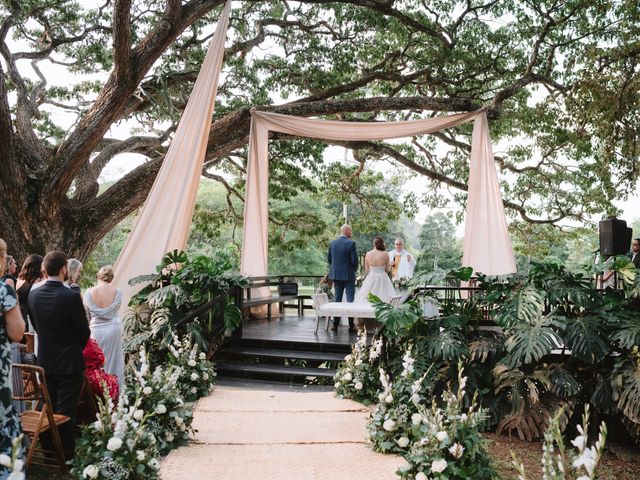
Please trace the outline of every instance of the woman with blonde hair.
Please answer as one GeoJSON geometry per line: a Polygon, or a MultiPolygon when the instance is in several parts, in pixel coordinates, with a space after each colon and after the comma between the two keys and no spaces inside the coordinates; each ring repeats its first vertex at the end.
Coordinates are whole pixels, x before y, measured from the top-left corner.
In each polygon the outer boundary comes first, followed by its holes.
{"type": "Polygon", "coordinates": [[[122,330],[121,323],[118,313],[122,300],[122,291],[111,285],[114,275],[113,267],[109,264],[100,268],[97,274],[97,285],[87,290],[84,297],[87,308],[90,314],[90,321],[91,337],[95,339],[104,352],[105,358],[104,370],[108,373],[116,376],[121,390],[124,383],[124,357],[122,347],[122,330]]]}
{"type": "Polygon", "coordinates": [[[78,284],[81,274],[82,274],[83,264],[81,261],[75,258],[72,258],[67,261],[68,279],[67,281],[70,288],[75,291],[81,294],[81,289],[78,284]]]}
{"type": "MultiPolygon", "coordinates": [[[[20,422],[12,401],[11,376],[11,348],[10,341],[19,342],[22,338],[25,326],[14,289],[0,281],[0,413],[0,455],[5,455],[11,460],[13,448],[12,441],[20,436],[21,432],[20,422]]],[[[5,273],[7,246],[4,240],[0,239],[0,276],[5,273]]],[[[6,465],[0,463],[0,478],[7,478],[10,473],[6,465]]]]}

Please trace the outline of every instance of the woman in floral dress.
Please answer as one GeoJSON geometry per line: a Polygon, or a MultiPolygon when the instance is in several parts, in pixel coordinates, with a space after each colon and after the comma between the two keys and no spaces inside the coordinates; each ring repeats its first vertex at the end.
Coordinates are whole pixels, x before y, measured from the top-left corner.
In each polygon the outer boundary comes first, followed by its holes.
{"type": "MultiPolygon", "coordinates": [[[[20,422],[12,403],[11,374],[11,355],[10,340],[19,341],[24,333],[24,322],[21,315],[15,292],[11,287],[0,281],[0,455],[6,455],[0,465],[0,479],[5,480],[13,472],[5,464],[7,460],[12,458],[13,448],[13,440],[22,434],[20,422]]],[[[5,241],[0,238],[0,275],[4,273],[7,248],[5,241]]],[[[22,459],[22,451],[18,454],[22,459]]]]}

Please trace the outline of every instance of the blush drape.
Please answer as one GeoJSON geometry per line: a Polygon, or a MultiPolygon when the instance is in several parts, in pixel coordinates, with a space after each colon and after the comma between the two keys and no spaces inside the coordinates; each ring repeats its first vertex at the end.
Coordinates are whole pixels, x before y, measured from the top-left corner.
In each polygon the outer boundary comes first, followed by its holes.
{"type": "Polygon", "coordinates": [[[113,284],[123,291],[123,307],[127,305],[132,296],[145,285],[128,286],[129,279],[140,275],[153,273],[165,253],[174,249],[184,249],[188,239],[214,108],[228,27],[231,1],[227,1],[219,20],[204,61],[167,153],[143,207],[116,262],[113,284]]]}
{"type": "Polygon", "coordinates": [[[426,134],[474,121],[464,242],[463,265],[473,267],[475,271],[490,275],[498,275],[516,272],[516,268],[497,176],[485,111],[482,110],[428,119],[398,122],[349,122],[303,118],[253,110],[251,123],[244,218],[241,264],[241,274],[248,276],[265,276],[268,271],[268,141],[269,131],[319,139],[347,141],[380,140],[426,134]]]}

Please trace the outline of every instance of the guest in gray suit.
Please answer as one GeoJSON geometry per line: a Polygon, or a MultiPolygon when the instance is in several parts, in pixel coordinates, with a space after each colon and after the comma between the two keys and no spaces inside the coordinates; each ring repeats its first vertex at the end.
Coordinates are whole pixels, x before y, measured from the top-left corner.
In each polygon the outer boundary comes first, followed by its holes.
{"type": "MultiPolygon", "coordinates": [[[[346,289],[347,302],[354,302],[356,271],[358,267],[358,259],[355,241],[351,240],[352,234],[352,230],[350,226],[345,224],[341,228],[341,236],[330,242],[327,256],[330,267],[328,278],[333,281],[334,285],[336,302],[341,302],[346,289]]],[[[335,317],[333,323],[332,331],[337,331],[340,321],[340,317],[335,317]]],[[[353,318],[349,318],[349,331],[355,333],[353,318]]]]}

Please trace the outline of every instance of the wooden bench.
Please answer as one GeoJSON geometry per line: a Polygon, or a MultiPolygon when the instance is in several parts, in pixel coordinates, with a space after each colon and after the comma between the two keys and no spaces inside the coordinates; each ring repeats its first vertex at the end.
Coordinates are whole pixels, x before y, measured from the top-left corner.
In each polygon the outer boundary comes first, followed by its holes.
{"type": "Polygon", "coordinates": [[[267,305],[267,318],[270,322],[272,315],[272,305],[278,303],[282,312],[286,307],[286,302],[295,301],[299,316],[303,316],[304,303],[304,299],[310,297],[307,295],[293,295],[282,292],[284,286],[292,285],[294,283],[285,281],[285,276],[279,277],[252,277],[250,285],[245,287],[246,297],[241,300],[241,308],[248,308],[258,306],[267,305]],[[268,288],[274,286],[278,287],[279,294],[267,296],[255,297],[251,297],[251,290],[257,288],[268,288]]]}

